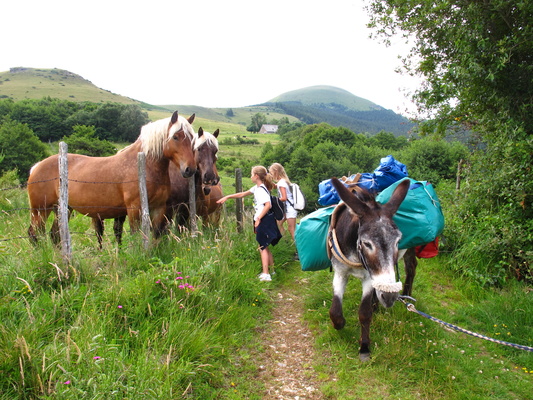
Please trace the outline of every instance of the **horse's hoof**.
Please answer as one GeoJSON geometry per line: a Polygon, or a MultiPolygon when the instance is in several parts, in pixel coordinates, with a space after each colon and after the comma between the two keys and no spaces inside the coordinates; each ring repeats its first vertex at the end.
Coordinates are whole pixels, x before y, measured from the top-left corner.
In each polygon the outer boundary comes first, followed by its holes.
{"type": "Polygon", "coordinates": [[[371,360],[371,356],[370,353],[360,353],[359,356],[361,362],[367,362],[371,360]]]}

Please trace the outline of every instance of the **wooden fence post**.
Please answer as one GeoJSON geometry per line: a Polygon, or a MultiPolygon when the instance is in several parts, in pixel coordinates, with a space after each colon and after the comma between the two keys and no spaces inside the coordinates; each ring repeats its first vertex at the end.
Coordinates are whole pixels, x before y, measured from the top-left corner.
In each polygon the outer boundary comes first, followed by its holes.
{"type": "Polygon", "coordinates": [[[149,245],[150,239],[150,227],[151,223],[149,211],[147,190],[146,185],[146,158],[144,152],[138,152],[138,165],[139,187],[139,191],[141,207],[141,233],[143,237],[144,248],[147,249],[149,245]]]}
{"type": "Polygon", "coordinates": [[[195,175],[188,179],[189,195],[189,219],[191,235],[193,237],[197,237],[197,223],[196,206],[195,183],[195,175]]]}
{"type": "Polygon", "coordinates": [[[71,258],[71,238],[68,223],[69,216],[68,207],[68,159],[67,155],[68,151],[68,145],[64,142],[59,142],[59,180],[60,192],[58,208],[58,212],[59,230],[63,260],[66,264],[70,264],[71,258]]]}
{"type": "MultiPolygon", "coordinates": [[[[244,212],[243,199],[239,197],[236,201],[236,209],[237,229],[240,234],[243,229],[243,210],[244,212]]],[[[242,171],[240,168],[236,168],[235,173],[235,183],[236,193],[242,192],[242,171]]]]}
{"type": "Polygon", "coordinates": [[[458,191],[460,190],[461,176],[463,160],[462,158],[458,163],[457,173],[456,180],[456,191],[458,191]]]}

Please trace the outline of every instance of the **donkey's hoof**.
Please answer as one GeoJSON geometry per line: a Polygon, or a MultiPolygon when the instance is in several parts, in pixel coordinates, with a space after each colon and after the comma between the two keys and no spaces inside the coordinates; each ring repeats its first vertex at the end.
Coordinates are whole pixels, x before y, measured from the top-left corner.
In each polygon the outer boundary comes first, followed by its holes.
{"type": "Polygon", "coordinates": [[[363,362],[367,362],[371,360],[371,356],[370,353],[360,353],[359,356],[360,361],[363,362]]]}
{"type": "Polygon", "coordinates": [[[344,318],[331,318],[331,319],[333,326],[336,330],[340,330],[344,328],[346,321],[344,318]]]}

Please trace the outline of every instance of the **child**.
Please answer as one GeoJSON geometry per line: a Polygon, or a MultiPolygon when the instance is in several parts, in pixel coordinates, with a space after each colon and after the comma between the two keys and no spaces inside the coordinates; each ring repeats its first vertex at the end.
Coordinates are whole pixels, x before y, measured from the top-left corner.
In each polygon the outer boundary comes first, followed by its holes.
{"type": "Polygon", "coordinates": [[[270,195],[270,191],[273,187],[272,177],[263,166],[254,166],[251,171],[251,179],[255,186],[246,191],[232,194],[223,197],[216,202],[222,204],[227,200],[231,198],[241,198],[254,194],[254,206],[255,210],[254,219],[254,230],[261,254],[262,272],[259,276],[260,281],[271,281],[271,276],[269,271],[269,267],[274,265],[273,255],[269,247],[270,243],[275,246],[282,237],[273,214],[269,212],[271,207],[270,195]]]}
{"type": "Polygon", "coordinates": [[[269,171],[272,175],[277,184],[278,193],[281,201],[285,202],[286,208],[285,219],[278,222],[281,231],[283,231],[283,223],[287,220],[287,227],[294,241],[297,212],[294,208],[294,202],[293,195],[290,189],[290,181],[283,166],[278,163],[274,163],[269,167],[269,171]]]}

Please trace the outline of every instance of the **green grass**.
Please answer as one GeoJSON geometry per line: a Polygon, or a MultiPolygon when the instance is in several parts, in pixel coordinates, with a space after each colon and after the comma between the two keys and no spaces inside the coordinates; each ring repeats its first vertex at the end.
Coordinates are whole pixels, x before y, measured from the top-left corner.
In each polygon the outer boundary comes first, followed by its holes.
{"type": "MultiPolygon", "coordinates": [[[[206,229],[197,237],[175,232],[144,250],[139,236],[125,233],[123,247],[117,248],[108,220],[103,250],[99,251],[89,218],[76,214],[70,223],[73,240],[73,258],[70,266],[63,265],[60,253],[46,239],[34,248],[25,237],[29,219],[25,190],[1,190],[0,263],[0,399],[174,399],[263,399],[263,383],[257,380],[256,358],[260,334],[269,318],[273,297],[286,286],[293,286],[305,300],[303,322],[309,324],[315,339],[315,375],[325,399],[371,398],[376,399],[526,399],[533,393],[533,357],[530,353],[447,330],[436,323],[406,310],[402,304],[376,312],[371,330],[373,360],[363,365],[358,359],[359,326],[356,315],[362,286],[356,280],[350,281],[345,298],[346,328],[340,331],[333,330],[328,316],[332,276],[328,271],[302,272],[292,258],[294,248],[288,239],[273,248],[278,270],[274,282],[266,284],[256,280],[261,265],[249,219],[242,234],[238,234],[233,217],[225,214],[221,230],[206,229]]],[[[533,305],[531,288],[519,282],[509,282],[503,289],[481,289],[446,268],[447,255],[420,262],[413,292],[418,309],[443,320],[487,336],[533,347],[533,305]]],[[[228,213],[234,208],[231,203],[224,208],[228,213]]]]}

